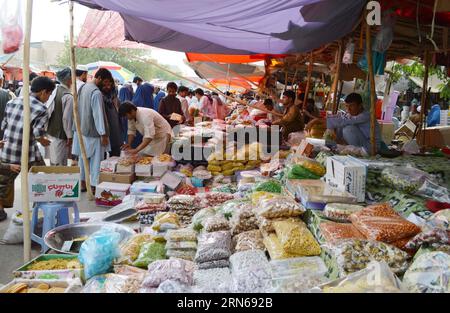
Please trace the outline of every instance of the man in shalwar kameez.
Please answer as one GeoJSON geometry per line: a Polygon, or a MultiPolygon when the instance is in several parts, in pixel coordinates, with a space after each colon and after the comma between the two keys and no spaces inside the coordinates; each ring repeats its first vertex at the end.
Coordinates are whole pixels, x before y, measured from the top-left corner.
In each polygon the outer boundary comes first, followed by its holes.
{"type": "MultiPolygon", "coordinates": [[[[87,157],[89,164],[91,185],[94,191],[99,182],[100,163],[105,158],[105,153],[110,151],[109,134],[109,127],[107,121],[103,97],[101,90],[106,84],[111,84],[113,80],[112,75],[107,69],[102,68],[97,71],[93,82],[87,83],[80,88],[79,97],[79,110],[80,124],[86,150],[87,157]]],[[[81,180],[85,181],[84,163],[81,157],[81,150],[79,144],[78,136],[74,135],[74,147],[72,153],[79,156],[79,164],[81,171],[81,180]]],[[[85,190],[85,183],[82,183],[82,190],[85,190]]]]}

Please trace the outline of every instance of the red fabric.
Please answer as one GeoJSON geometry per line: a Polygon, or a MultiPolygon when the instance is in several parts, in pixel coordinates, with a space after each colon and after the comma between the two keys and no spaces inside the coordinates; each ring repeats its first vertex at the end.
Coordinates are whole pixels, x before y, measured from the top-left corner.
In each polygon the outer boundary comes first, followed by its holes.
{"type": "Polygon", "coordinates": [[[288,55],[268,55],[264,54],[244,55],[236,55],[214,54],[188,53],[186,53],[187,60],[190,62],[199,61],[213,62],[224,63],[235,63],[239,64],[246,63],[251,63],[260,61],[264,61],[267,57],[282,58],[288,55]]]}
{"type": "Polygon", "coordinates": [[[450,209],[450,203],[444,203],[432,200],[427,200],[426,202],[426,206],[428,209],[430,211],[434,213],[446,209],[450,209]]]}

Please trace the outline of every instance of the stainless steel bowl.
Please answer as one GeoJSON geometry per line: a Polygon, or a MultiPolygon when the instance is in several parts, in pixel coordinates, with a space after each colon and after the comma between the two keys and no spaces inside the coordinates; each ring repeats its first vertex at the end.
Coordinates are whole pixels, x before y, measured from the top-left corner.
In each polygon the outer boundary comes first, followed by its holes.
{"type": "Polygon", "coordinates": [[[116,232],[120,233],[122,242],[136,233],[130,228],[119,224],[111,223],[78,223],[76,224],[71,224],[65,225],[55,228],[51,230],[45,235],[44,240],[47,246],[51,249],[57,252],[64,254],[68,254],[77,255],[77,253],[69,252],[62,251],[61,249],[65,241],[71,241],[77,238],[88,237],[105,226],[111,228],[116,232]]]}

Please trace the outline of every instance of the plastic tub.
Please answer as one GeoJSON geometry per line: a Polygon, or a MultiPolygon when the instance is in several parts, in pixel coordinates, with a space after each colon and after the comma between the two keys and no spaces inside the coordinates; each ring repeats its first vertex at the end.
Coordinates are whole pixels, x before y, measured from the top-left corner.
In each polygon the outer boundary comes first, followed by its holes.
{"type": "Polygon", "coordinates": [[[204,179],[195,177],[191,177],[191,181],[194,187],[204,187],[204,179]]]}

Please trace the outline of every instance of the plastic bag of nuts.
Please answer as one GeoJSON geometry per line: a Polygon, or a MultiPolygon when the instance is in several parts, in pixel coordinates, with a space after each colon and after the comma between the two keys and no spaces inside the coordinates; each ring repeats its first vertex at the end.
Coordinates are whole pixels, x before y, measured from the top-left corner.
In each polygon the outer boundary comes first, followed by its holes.
{"type": "Polygon", "coordinates": [[[229,230],[230,226],[228,220],[221,214],[216,214],[214,215],[206,218],[203,223],[203,229],[208,232],[212,232],[229,230]]]}
{"type": "Polygon", "coordinates": [[[351,224],[346,223],[324,222],[319,225],[319,227],[326,241],[330,243],[335,242],[339,240],[356,238],[357,239],[366,239],[364,235],[357,230],[356,227],[351,224]]]}
{"type": "Polygon", "coordinates": [[[261,200],[255,212],[259,215],[269,219],[284,217],[293,217],[298,216],[304,213],[305,209],[291,197],[280,196],[261,200]]]}
{"type": "Polygon", "coordinates": [[[334,203],[330,203],[326,205],[324,210],[324,214],[328,219],[339,222],[350,222],[350,215],[363,209],[363,206],[356,205],[352,204],[334,203]]]}
{"type": "Polygon", "coordinates": [[[236,252],[240,252],[248,250],[265,250],[264,242],[263,241],[263,237],[260,230],[253,230],[249,231],[243,232],[237,235],[233,238],[234,246],[234,251],[236,252]]]}
{"type": "Polygon", "coordinates": [[[206,232],[201,234],[198,239],[198,244],[197,253],[195,259],[196,263],[201,263],[210,261],[226,259],[230,257],[231,251],[231,235],[229,231],[219,231],[217,232],[206,232]]]}
{"type": "Polygon", "coordinates": [[[230,220],[231,231],[233,235],[235,235],[247,231],[253,230],[258,228],[256,217],[254,213],[254,207],[249,204],[247,205],[241,206],[235,210],[230,220]]]}
{"type": "Polygon", "coordinates": [[[148,268],[148,273],[143,282],[141,287],[152,288],[158,287],[161,283],[167,280],[172,280],[177,281],[183,284],[189,285],[193,285],[193,273],[195,269],[195,265],[193,262],[181,259],[171,258],[172,259],[156,261],[150,264],[148,268]]]}
{"type": "Polygon", "coordinates": [[[311,233],[308,229],[305,223],[300,220],[293,221],[291,220],[286,220],[284,221],[277,221],[273,223],[275,231],[278,237],[283,248],[286,252],[294,254],[300,256],[313,256],[318,255],[322,252],[319,245],[311,233]]]}

